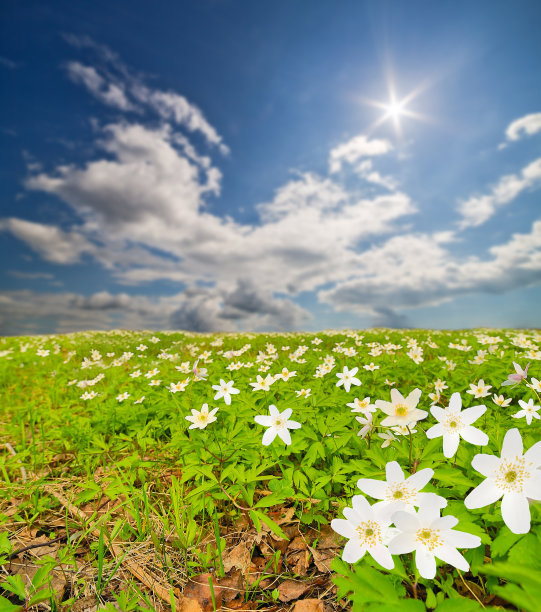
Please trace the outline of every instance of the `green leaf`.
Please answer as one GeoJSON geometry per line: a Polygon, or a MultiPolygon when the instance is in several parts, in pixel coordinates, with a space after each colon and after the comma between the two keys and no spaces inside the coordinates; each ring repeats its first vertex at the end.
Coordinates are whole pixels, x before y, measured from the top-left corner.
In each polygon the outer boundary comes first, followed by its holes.
{"type": "Polygon", "coordinates": [[[0,596],[0,612],[18,612],[23,610],[25,606],[21,606],[14,604],[12,604],[7,598],[0,596]]]}
{"type": "Polygon", "coordinates": [[[279,537],[285,540],[289,540],[288,536],[282,531],[278,524],[265,514],[256,510],[253,511],[262,522],[266,524],[273,533],[279,537]]]}

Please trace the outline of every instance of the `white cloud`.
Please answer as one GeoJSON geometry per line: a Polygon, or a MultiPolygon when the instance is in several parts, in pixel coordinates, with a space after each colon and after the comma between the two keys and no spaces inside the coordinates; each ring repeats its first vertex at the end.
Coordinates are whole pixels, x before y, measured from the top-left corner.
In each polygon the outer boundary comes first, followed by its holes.
{"type": "Polygon", "coordinates": [[[541,131],[541,113],[532,113],[513,121],[506,130],[506,138],[510,141],[516,141],[527,135],[532,135],[541,131]]]}
{"type": "Polygon", "coordinates": [[[383,155],[394,149],[388,140],[375,139],[371,140],[365,135],[360,135],[338,145],[330,151],[329,160],[329,167],[331,173],[339,172],[342,168],[343,163],[353,164],[363,157],[369,157],[383,155]]]}
{"type": "Polygon", "coordinates": [[[337,284],[332,288],[318,293],[320,301],[331,304],[336,310],[364,313],[396,313],[396,309],[409,309],[424,306],[435,306],[458,296],[476,293],[502,293],[516,288],[532,286],[541,280],[541,219],[532,224],[531,232],[526,234],[514,234],[507,243],[492,247],[489,251],[491,257],[483,260],[476,257],[461,258],[445,247],[447,237],[441,243],[436,235],[418,234],[394,236],[382,244],[359,254],[354,272],[348,280],[337,284]]]}
{"type": "Polygon", "coordinates": [[[95,246],[80,233],[76,231],[65,232],[56,226],[38,223],[16,218],[0,219],[0,231],[8,231],[27,244],[41,255],[47,261],[59,264],[72,264],[79,261],[82,254],[86,253],[91,254],[95,252],[95,246]]]}
{"type": "Polygon", "coordinates": [[[122,84],[116,83],[107,83],[105,79],[100,75],[94,67],[84,65],[75,61],[67,64],[67,71],[70,78],[74,83],[81,83],[98,99],[104,103],[124,111],[130,110],[134,110],[134,106],[129,102],[122,84]]]}
{"type": "Polygon", "coordinates": [[[541,185],[541,158],[538,158],[522,169],[520,173],[507,175],[500,178],[498,182],[491,190],[489,194],[473,196],[466,200],[459,203],[458,211],[463,218],[459,225],[461,229],[478,226],[486,222],[495,213],[498,208],[511,202],[519,195],[527,189],[538,189],[541,185]]]}

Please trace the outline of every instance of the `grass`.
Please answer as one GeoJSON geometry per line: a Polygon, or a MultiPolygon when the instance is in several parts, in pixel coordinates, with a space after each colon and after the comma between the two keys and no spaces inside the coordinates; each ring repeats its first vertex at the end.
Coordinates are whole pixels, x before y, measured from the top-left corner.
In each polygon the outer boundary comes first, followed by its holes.
{"type": "Polygon", "coordinates": [[[531,364],[528,376],[541,378],[541,335],[534,331],[503,330],[439,331],[380,330],[310,334],[197,334],[118,331],[1,339],[0,506],[0,611],[29,609],[80,610],[87,608],[134,610],[186,609],[189,598],[205,609],[290,609],[297,599],[321,599],[331,609],[461,609],[536,609],[541,583],[536,551],[541,541],[540,504],[531,504],[532,528],[528,534],[515,535],[504,525],[498,503],[483,509],[467,511],[462,500],[483,479],[470,465],[477,452],[499,455],[505,432],[518,426],[526,449],[541,439],[539,420],[514,419],[518,400],[538,399],[534,389],[521,385],[499,388],[517,362],[531,364]],[[441,563],[434,581],[420,578],[411,555],[395,557],[395,570],[385,571],[367,555],[352,566],[340,560],[345,541],[328,527],[359,492],[355,484],[360,477],[384,479],[387,462],[397,460],[407,474],[430,466],[435,476],[424,490],[438,493],[449,501],[444,513],[459,518],[458,529],[481,536],[483,546],[463,552],[471,567],[467,574],[441,563]],[[417,387],[422,393],[418,408],[428,411],[433,401],[446,407],[452,392],[460,392],[465,407],[484,403],[488,411],[474,424],[489,435],[489,445],[481,449],[462,441],[454,458],[444,458],[441,438],[428,441],[424,432],[436,422],[432,416],[418,422],[414,435],[394,433],[389,445],[384,444],[381,412],[374,413],[374,428],[364,438],[348,403],[368,397],[388,401],[393,386],[406,395],[417,387]],[[265,428],[255,423],[254,416],[266,414],[271,403],[281,411],[290,407],[301,428],[291,431],[291,446],[276,438],[269,447],[261,444],[265,428]],[[216,420],[203,429],[191,429],[187,416],[204,405],[217,409],[216,420]],[[335,385],[344,366],[357,367],[361,385],[348,391],[335,385]],[[239,390],[229,405],[213,396],[221,378],[239,390]],[[276,379],[267,390],[251,390],[257,375],[280,374],[288,380],[276,379]],[[492,387],[483,398],[466,392],[481,380],[492,387]],[[496,405],[493,394],[512,400],[509,406],[496,405]],[[489,572],[500,563],[508,574],[495,576],[489,572]],[[435,383],[439,380],[446,386],[437,397],[435,383]]]}

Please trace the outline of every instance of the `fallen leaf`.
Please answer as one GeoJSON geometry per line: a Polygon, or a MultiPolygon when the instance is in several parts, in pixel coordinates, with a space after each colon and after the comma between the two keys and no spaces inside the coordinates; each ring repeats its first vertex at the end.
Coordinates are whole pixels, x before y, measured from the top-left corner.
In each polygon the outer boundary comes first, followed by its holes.
{"type": "Polygon", "coordinates": [[[293,612],[324,612],[324,605],[322,601],[317,599],[303,599],[297,601],[293,609],[293,612]]]}
{"type": "Polygon", "coordinates": [[[286,580],[278,586],[279,596],[279,600],[283,602],[291,601],[297,599],[303,595],[312,585],[305,582],[299,582],[292,580],[286,580]]]}
{"type": "Polygon", "coordinates": [[[224,569],[226,573],[235,568],[239,569],[245,575],[248,567],[249,567],[251,560],[251,549],[245,541],[242,541],[230,550],[225,552],[222,558],[224,569]]]}
{"type": "MultiPolygon", "coordinates": [[[[212,612],[214,608],[212,596],[208,578],[212,576],[214,594],[216,607],[218,610],[222,605],[222,590],[219,586],[214,576],[209,573],[205,573],[191,578],[186,585],[183,591],[183,599],[191,599],[198,603],[203,612],[212,612]]],[[[192,602],[186,604],[192,606],[189,612],[196,612],[192,602]]]]}
{"type": "Polygon", "coordinates": [[[203,612],[203,609],[197,600],[190,598],[186,597],[182,597],[180,601],[180,612],[203,612]]]}
{"type": "Polygon", "coordinates": [[[314,562],[319,572],[326,573],[331,572],[330,565],[332,561],[338,554],[338,550],[333,548],[319,550],[309,547],[309,549],[312,554],[314,562]]]}

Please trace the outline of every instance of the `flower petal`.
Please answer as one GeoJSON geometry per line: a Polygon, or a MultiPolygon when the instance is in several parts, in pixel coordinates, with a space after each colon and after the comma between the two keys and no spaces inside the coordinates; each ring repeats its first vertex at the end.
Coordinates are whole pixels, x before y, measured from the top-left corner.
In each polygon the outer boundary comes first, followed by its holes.
{"type": "Polygon", "coordinates": [[[386,482],[378,480],[372,479],[364,479],[362,478],[357,481],[357,487],[364,493],[368,495],[377,499],[382,499],[385,497],[385,493],[388,486],[386,482]]]}
{"type": "Polygon", "coordinates": [[[507,431],[504,438],[502,446],[501,455],[502,458],[507,457],[512,457],[519,456],[523,455],[523,445],[521,436],[519,431],[516,427],[507,431]]]}
{"type": "Polygon", "coordinates": [[[476,454],[472,460],[472,467],[484,476],[487,477],[491,476],[499,466],[501,460],[497,457],[492,455],[484,454],[476,454]]]}
{"type": "Polygon", "coordinates": [[[457,452],[460,440],[460,435],[457,433],[447,433],[443,435],[443,453],[446,458],[450,458],[454,456],[457,452]]]}
{"type": "Polygon", "coordinates": [[[288,429],[284,427],[278,430],[278,435],[286,445],[290,445],[291,443],[291,436],[288,429]]]}
{"type": "Polygon", "coordinates": [[[368,549],[369,554],[373,557],[376,562],[383,567],[388,570],[394,569],[394,561],[387,547],[380,543],[373,547],[368,549]]]}
{"type": "Polygon", "coordinates": [[[484,507],[498,500],[502,496],[503,491],[497,487],[491,478],[487,478],[468,494],[464,501],[466,508],[473,509],[484,507]]]}
{"type": "Polygon", "coordinates": [[[416,407],[418,403],[421,396],[422,392],[419,388],[417,388],[410,392],[410,393],[405,400],[405,402],[409,407],[414,408],[416,407]]]}
{"type": "Polygon", "coordinates": [[[482,446],[487,445],[489,441],[488,435],[480,430],[470,425],[468,425],[462,430],[460,434],[463,439],[471,444],[482,446]]]}
{"type": "Polygon", "coordinates": [[[285,427],[289,429],[298,429],[302,427],[301,423],[294,421],[289,420],[285,423],[285,427]]]}
{"type": "Polygon", "coordinates": [[[449,531],[446,535],[446,543],[447,543],[457,548],[475,548],[481,545],[481,537],[465,532],[453,529],[449,531]]]}
{"type": "Polygon", "coordinates": [[[524,494],[514,493],[507,493],[503,496],[501,507],[502,517],[506,525],[513,533],[520,534],[529,532],[530,528],[530,511],[528,501],[524,494]]]}
{"type": "Polygon", "coordinates": [[[541,466],[541,441],[534,444],[524,455],[526,460],[533,463],[537,467],[541,466]]]}
{"type": "Polygon", "coordinates": [[[398,511],[392,515],[392,519],[397,528],[402,532],[413,532],[420,528],[420,523],[418,518],[416,514],[411,512],[402,511],[398,511]]]}
{"type": "Polygon", "coordinates": [[[254,417],[255,422],[263,426],[269,427],[271,426],[273,422],[273,418],[271,416],[267,415],[258,415],[254,417]]]}
{"type": "Polygon", "coordinates": [[[429,429],[426,432],[427,437],[430,439],[436,438],[442,436],[444,433],[444,429],[442,424],[441,423],[437,423],[437,424],[433,426],[429,429]]]}
{"type": "Polygon", "coordinates": [[[534,470],[533,474],[525,483],[523,489],[524,495],[529,498],[534,500],[541,501],[541,470],[536,469],[538,470],[534,470]]]}
{"type": "Polygon", "coordinates": [[[280,412],[279,411],[275,405],[270,405],[269,408],[269,412],[271,416],[272,417],[276,418],[280,416],[280,412]]]}
{"type": "Polygon", "coordinates": [[[354,539],[350,539],[346,544],[343,551],[342,559],[347,562],[352,563],[356,562],[363,557],[366,551],[366,548],[362,547],[359,541],[354,539]]]}
{"type": "Polygon", "coordinates": [[[462,402],[461,397],[459,392],[454,392],[449,400],[449,404],[448,409],[454,412],[460,412],[462,407],[462,402]]]}
{"type": "Polygon", "coordinates": [[[355,495],[352,499],[352,505],[353,509],[363,521],[370,520],[373,518],[371,507],[369,503],[364,496],[360,495],[355,495]]]}
{"type": "Polygon", "coordinates": [[[278,432],[277,431],[274,427],[270,427],[270,428],[266,430],[264,434],[263,433],[262,443],[265,447],[271,444],[275,438],[278,432]]]}
{"type": "Polygon", "coordinates": [[[424,549],[416,549],[415,562],[421,576],[426,579],[433,579],[436,574],[436,564],[434,555],[424,549]]]}
{"type": "Polygon", "coordinates": [[[286,421],[288,420],[292,413],[293,412],[291,408],[288,408],[281,413],[281,418],[285,420],[286,421]]]}
{"type": "Polygon", "coordinates": [[[463,423],[467,425],[470,425],[486,412],[487,408],[483,405],[478,405],[466,409],[462,411],[461,416],[463,423]]]}
{"type": "Polygon", "coordinates": [[[401,482],[405,479],[403,470],[402,469],[397,461],[391,461],[386,464],[386,475],[387,483],[397,482],[401,482]]]}
{"type": "Polygon", "coordinates": [[[449,530],[458,524],[458,519],[454,516],[450,515],[446,515],[437,519],[431,524],[431,528],[436,529],[445,530],[449,530]]]}
{"type": "Polygon", "coordinates": [[[413,551],[416,547],[416,540],[415,536],[411,533],[405,532],[397,535],[393,538],[389,544],[389,550],[391,554],[406,554],[413,551]]]}
{"type": "Polygon", "coordinates": [[[460,570],[465,572],[469,570],[469,565],[465,558],[455,548],[451,546],[446,543],[435,550],[436,556],[444,562],[453,566],[460,570]]]}
{"type": "Polygon", "coordinates": [[[358,535],[352,523],[347,520],[341,519],[333,519],[330,525],[333,530],[340,535],[349,539],[355,538],[358,535]]]}
{"type": "Polygon", "coordinates": [[[432,478],[434,474],[434,470],[430,468],[425,468],[413,474],[407,478],[406,482],[409,487],[413,488],[417,491],[419,491],[425,487],[432,478]]]}

